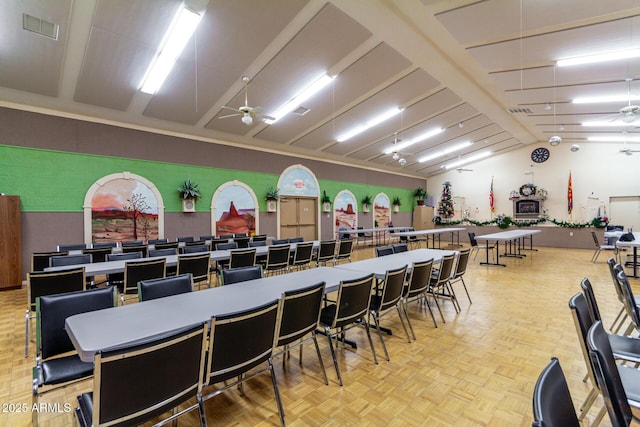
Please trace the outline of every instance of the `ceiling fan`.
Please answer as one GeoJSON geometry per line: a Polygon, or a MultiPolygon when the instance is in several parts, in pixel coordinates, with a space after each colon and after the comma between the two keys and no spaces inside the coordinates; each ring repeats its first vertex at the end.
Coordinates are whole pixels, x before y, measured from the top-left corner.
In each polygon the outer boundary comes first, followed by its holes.
{"type": "Polygon", "coordinates": [[[640,118],[640,106],[631,104],[631,94],[630,87],[632,78],[626,78],[627,85],[628,105],[620,108],[618,114],[613,114],[611,121],[618,119],[625,123],[632,123],[638,118],[640,118]]]}
{"type": "Polygon", "coordinates": [[[243,76],[242,80],[244,83],[244,89],[245,101],[244,105],[237,108],[226,106],[222,106],[222,108],[235,111],[237,113],[220,116],[217,118],[222,119],[232,117],[241,116],[241,122],[248,126],[252,125],[254,118],[262,121],[269,120],[275,120],[273,117],[262,114],[263,108],[258,106],[254,107],[249,106],[248,101],[248,86],[250,79],[248,76],[243,76]]]}
{"type": "Polygon", "coordinates": [[[472,169],[470,169],[459,167],[455,169],[458,173],[466,172],[470,172],[474,170],[472,169]]]}
{"type": "Polygon", "coordinates": [[[407,161],[405,157],[408,153],[404,153],[396,149],[395,146],[403,140],[399,139],[398,138],[398,134],[396,131],[394,134],[394,138],[393,145],[391,149],[391,151],[387,150],[386,154],[390,154],[393,160],[396,160],[402,166],[406,165],[407,161]]]}
{"type": "Polygon", "coordinates": [[[634,153],[640,153],[640,150],[634,150],[629,147],[625,145],[623,148],[618,151],[628,156],[630,156],[634,153]]]}

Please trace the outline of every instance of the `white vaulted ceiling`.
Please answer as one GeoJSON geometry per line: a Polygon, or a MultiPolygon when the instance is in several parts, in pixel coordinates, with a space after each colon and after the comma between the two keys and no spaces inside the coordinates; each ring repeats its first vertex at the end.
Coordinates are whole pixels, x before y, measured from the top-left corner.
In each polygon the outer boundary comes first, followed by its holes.
{"type": "Polygon", "coordinates": [[[640,59],[572,67],[555,67],[556,59],[640,46],[640,6],[632,0],[498,0],[476,1],[452,0],[209,0],[204,17],[161,89],[153,96],[139,92],[141,80],[180,2],[173,0],[5,0],[0,15],[0,105],[174,133],[208,141],[228,143],[425,177],[438,173],[445,162],[486,150],[499,154],[560,135],[566,144],[585,142],[589,135],[638,133],[638,127],[585,128],[583,121],[604,118],[610,121],[625,103],[571,104],[573,97],[628,93],[626,79],[631,78],[631,94],[640,94],[640,59]],[[222,105],[238,107],[244,104],[242,75],[250,76],[248,96],[250,106],[262,106],[268,115],[324,72],[336,76],[331,84],[302,105],[309,110],[304,116],[291,113],[270,126],[258,120],[248,127],[238,117],[218,119],[229,112],[222,105]],[[393,107],[404,108],[397,116],[342,143],[335,140],[338,135],[393,107]],[[60,25],[57,41],[22,29],[23,13],[60,25]],[[406,166],[384,153],[396,139],[405,142],[436,126],[445,132],[400,151],[406,166]],[[474,143],[460,152],[420,164],[419,158],[467,139],[474,143]]]}

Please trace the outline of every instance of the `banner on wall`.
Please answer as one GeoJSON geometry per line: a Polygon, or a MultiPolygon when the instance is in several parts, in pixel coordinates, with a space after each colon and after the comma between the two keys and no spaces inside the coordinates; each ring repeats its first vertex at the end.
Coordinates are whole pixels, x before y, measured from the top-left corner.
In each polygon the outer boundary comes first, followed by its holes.
{"type": "Polygon", "coordinates": [[[493,178],[492,176],[491,181],[489,194],[489,198],[490,212],[495,212],[495,204],[494,193],[493,182],[493,178]]]}
{"type": "Polygon", "coordinates": [[[571,172],[570,170],[568,181],[567,205],[568,213],[571,214],[573,209],[573,200],[572,179],[571,172]]]}

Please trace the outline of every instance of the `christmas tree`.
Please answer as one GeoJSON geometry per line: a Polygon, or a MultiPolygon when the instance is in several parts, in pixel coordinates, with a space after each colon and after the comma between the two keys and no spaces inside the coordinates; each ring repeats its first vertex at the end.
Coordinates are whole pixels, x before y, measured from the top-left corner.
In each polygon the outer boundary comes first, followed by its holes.
{"type": "Polygon", "coordinates": [[[443,184],[443,188],[442,192],[441,199],[438,206],[438,213],[441,218],[445,219],[450,218],[454,216],[454,208],[451,193],[451,183],[446,180],[443,184]]]}

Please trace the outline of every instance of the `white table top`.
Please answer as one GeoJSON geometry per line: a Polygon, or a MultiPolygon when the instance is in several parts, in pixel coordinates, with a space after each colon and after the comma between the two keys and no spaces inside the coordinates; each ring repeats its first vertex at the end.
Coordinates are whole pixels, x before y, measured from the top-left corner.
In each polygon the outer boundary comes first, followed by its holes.
{"type": "Polygon", "coordinates": [[[377,228],[372,228],[354,229],[338,230],[338,235],[349,234],[354,234],[372,232],[382,232],[389,231],[393,232],[395,230],[405,230],[409,227],[381,227],[377,228]]]}
{"type": "Polygon", "coordinates": [[[348,263],[340,264],[335,267],[342,269],[364,273],[374,273],[377,278],[384,278],[386,271],[400,268],[406,265],[409,267],[415,262],[419,262],[426,261],[430,259],[434,259],[434,264],[439,264],[443,256],[453,254],[458,254],[458,251],[431,249],[417,249],[409,251],[348,263]]]}
{"type": "Polygon", "coordinates": [[[509,241],[514,240],[531,235],[536,234],[541,232],[540,230],[530,229],[520,229],[516,230],[512,230],[501,232],[478,236],[474,237],[478,241],[509,241]]]}
{"type": "MultiPolygon", "coordinates": [[[[79,264],[71,266],[46,267],[44,271],[55,271],[68,269],[72,267],[79,267],[84,266],[86,276],[90,277],[124,272],[125,262],[157,259],[166,258],[166,266],[177,266],[178,256],[195,255],[200,253],[190,253],[192,254],[171,255],[160,257],[151,257],[128,260],[122,260],[101,262],[86,264],[79,264]]],[[[246,250],[246,249],[218,250],[209,252],[212,261],[225,261],[230,259],[230,252],[246,250]]],[[[257,256],[263,255],[267,255],[268,251],[268,246],[260,246],[255,247],[257,256]]],[[[295,250],[296,242],[289,245],[292,251],[295,250]]],[[[314,248],[319,247],[319,240],[314,242],[314,248]]]]}
{"type": "Polygon", "coordinates": [[[619,239],[616,243],[617,248],[618,247],[631,247],[635,248],[640,247],[640,232],[633,232],[633,233],[635,240],[631,241],[621,241],[619,239]]]}
{"type": "Polygon", "coordinates": [[[299,289],[322,281],[326,282],[326,291],[336,290],[341,280],[353,280],[367,275],[359,272],[329,267],[319,267],[250,281],[193,292],[71,316],[65,322],[66,329],[82,360],[88,362],[92,361],[96,352],[110,348],[131,343],[207,321],[213,316],[228,314],[251,308],[279,298],[284,291],[299,289]]]}
{"type": "Polygon", "coordinates": [[[466,230],[466,228],[436,228],[433,229],[409,231],[393,232],[392,235],[397,236],[409,237],[416,236],[433,234],[437,234],[451,232],[457,232],[466,230]]]}

